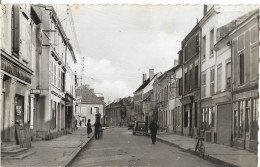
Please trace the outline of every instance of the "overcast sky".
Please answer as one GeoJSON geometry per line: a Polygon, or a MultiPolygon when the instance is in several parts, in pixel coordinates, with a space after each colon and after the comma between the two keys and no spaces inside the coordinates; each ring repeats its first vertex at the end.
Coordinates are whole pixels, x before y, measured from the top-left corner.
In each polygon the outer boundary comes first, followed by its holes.
{"type": "Polygon", "coordinates": [[[72,11],[73,17],[81,54],[86,57],[84,75],[84,82],[94,88],[96,93],[103,93],[106,103],[109,97],[112,102],[116,98],[129,96],[133,96],[133,92],[142,84],[142,74],[149,76],[149,68],[155,69],[155,73],[163,72],[174,66],[174,59],[177,59],[177,53],[181,48],[181,42],[190,31],[196,25],[196,18],[201,19],[203,14],[203,6],[140,6],[136,5],[128,6],[107,6],[81,5],[79,6],[73,6],[72,11]]]}

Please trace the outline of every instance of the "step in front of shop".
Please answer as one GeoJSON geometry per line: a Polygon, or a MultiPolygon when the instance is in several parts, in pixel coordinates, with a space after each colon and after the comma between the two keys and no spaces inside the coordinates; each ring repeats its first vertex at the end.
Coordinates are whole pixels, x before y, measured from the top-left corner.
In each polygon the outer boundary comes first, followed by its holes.
{"type": "Polygon", "coordinates": [[[12,146],[2,147],[1,150],[1,158],[4,159],[22,159],[35,153],[34,151],[31,151],[27,148],[22,148],[18,145],[10,145],[12,146]]]}

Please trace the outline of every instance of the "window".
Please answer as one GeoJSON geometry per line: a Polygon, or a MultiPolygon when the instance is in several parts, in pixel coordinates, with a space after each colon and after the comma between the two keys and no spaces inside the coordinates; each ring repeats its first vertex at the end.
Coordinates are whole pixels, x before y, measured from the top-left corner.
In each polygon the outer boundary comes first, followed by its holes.
{"type": "Polygon", "coordinates": [[[210,32],[210,55],[209,53],[210,57],[210,58],[214,56],[214,30],[213,28],[210,32]]]}
{"type": "Polygon", "coordinates": [[[206,36],[204,36],[202,40],[202,61],[205,60],[206,56],[206,36]]]}
{"type": "Polygon", "coordinates": [[[55,83],[54,82],[54,64],[52,60],[51,62],[51,84],[55,83]]]}
{"type": "Polygon", "coordinates": [[[183,87],[182,82],[182,78],[181,78],[177,81],[179,81],[179,96],[183,95],[182,94],[182,89],[183,87]]]}
{"type": "Polygon", "coordinates": [[[58,72],[58,88],[61,88],[61,69],[59,67],[58,72]]]}
{"type": "Polygon", "coordinates": [[[214,67],[213,67],[210,72],[210,95],[212,96],[214,93],[214,81],[215,71],[214,67]]]}
{"type": "Polygon", "coordinates": [[[226,89],[229,89],[227,90],[231,89],[231,62],[230,62],[226,64],[226,89]]]}
{"type": "Polygon", "coordinates": [[[222,71],[220,70],[222,70],[222,66],[220,64],[217,69],[217,92],[221,92],[221,81],[222,83],[221,79],[221,75],[222,71]]]}
{"type": "Polygon", "coordinates": [[[205,73],[203,74],[202,75],[201,88],[201,96],[204,97],[206,96],[206,73],[205,73]]]}
{"type": "Polygon", "coordinates": [[[238,119],[239,121],[238,116],[238,111],[236,110],[234,110],[234,137],[238,137],[238,119]]]}
{"type": "Polygon", "coordinates": [[[53,82],[54,86],[58,86],[56,84],[58,83],[56,82],[57,76],[56,78],[57,73],[56,64],[54,64],[54,73],[53,71],[54,77],[54,84],[53,82]]]}
{"type": "Polygon", "coordinates": [[[192,67],[189,72],[189,90],[192,90],[192,83],[193,85],[192,78],[192,67]]]}
{"type": "Polygon", "coordinates": [[[198,66],[199,65],[195,66],[195,88],[198,88],[198,80],[199,76],[198,78],[199,73],[198,66]]]}
{"type": "Polygon", "coordinates": [[[189,91],[188,90],[188,76],[187,71],[184,76],[185,77],[184,80],[185,78],[184,84],[185,82],[185,92],[189,91]]]}
{"type": "Polygon", "coordinates": [[[239,68],[240,72],[240,74],[239,72],[240,76],[240,84],[243,84],[244,82],[244,54],[240,54],[239,58],[240,62],[240,70],[239,68]]]}
{"type": "Polygon", "coordinates": [[[20,30],[19,24],[20,26],[19,21],[19,5],[13,5],[12,8],[11,26],[11,42],[12,52],[14,56],[18,57],[19,55],[19,50],[20,44],[19,39],[20,41],[19,32],[19,28],[20,30]]]}

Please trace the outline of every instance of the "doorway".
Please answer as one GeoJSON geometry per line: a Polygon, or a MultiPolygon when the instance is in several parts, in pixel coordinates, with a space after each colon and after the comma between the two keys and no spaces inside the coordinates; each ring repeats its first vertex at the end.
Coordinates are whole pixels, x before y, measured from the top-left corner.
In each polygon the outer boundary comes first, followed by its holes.
{"type": "Polygon", "coordinates": [[[24,124],[24,97],[20,95],[16,95],[15,98],[15,112],[14,116],[15,124],[19,126],[23,126],[24,124]]]}

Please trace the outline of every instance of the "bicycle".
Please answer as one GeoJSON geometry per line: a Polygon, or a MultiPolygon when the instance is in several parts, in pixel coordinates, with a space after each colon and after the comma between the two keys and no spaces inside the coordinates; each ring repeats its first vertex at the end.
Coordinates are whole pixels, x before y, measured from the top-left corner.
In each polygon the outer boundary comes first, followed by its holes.
{"type": "Polygon", "coordinates": [[[195,149],[195,154],[197,151],[198,150],[200,156],[204,158],[205,152],[205,147],[203,143],[203,139],[205,138],[198,136],[197,139],[198,137],[197,143],[195,149]]]}

